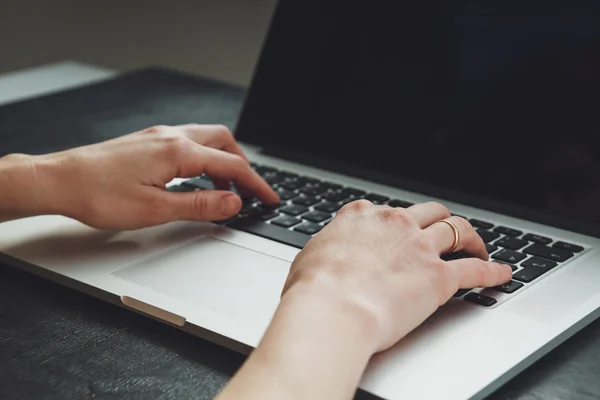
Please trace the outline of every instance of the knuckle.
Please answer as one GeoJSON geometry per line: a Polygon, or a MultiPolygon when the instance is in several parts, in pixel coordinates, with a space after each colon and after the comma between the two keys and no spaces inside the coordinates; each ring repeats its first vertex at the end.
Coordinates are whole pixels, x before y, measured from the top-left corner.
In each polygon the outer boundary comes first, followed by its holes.
{"type": "Polygon", "coordinates": [[[164,125],[156,125],[143,130],[144,133],[153,134],[157,134],[162,133],[168,130],[169,128],[168,126],[164,125]]]}
{"type": "Polygon", "coordinates": [[[190,215],[196,215],[201,216],[207,212],[209,207],[209,203],[207,198],[200,192],[196,192],[194,196],[192,196],[192,214],[190,215]]]}
{"type": "Polygon", "coordinates": [[[424,235],[418,235],[415,240],[413,245],[419,252],[423,252],[428,253],[433,252],[433,245],[431,241],[431,240],[426,239],[428,238],[424,235]]]}
{"type": "Polygon", "coordinates": [[[488,270],[485,264],[482,260],[475,258],[470,258],[473,268],[474,273],[477,281],[482,283],[483,284],[486,280],[488,273],[487,275],[488,270]]]}
{"type": "Polygon", "coordinates": [[[222,124],[215,124],[213,128],[217,134],[228,139],[233,139],[233,134],[230,129],[226,126],[222,124]]]}
{"type": "Polygon", "coordinates": [[[189,140],[182,135],[174,134],[167,134],[169,135],[164,135],[162,139],[163,143],[163,148],[167,155],[168,156],[176,156],[180,155],[189,149],[190,145],[189,140]]]}
{"type": "Polygon", "coordinates": [[[379,212],[380,218],[384,223],[391,224],[397,224],[405,226],[409,226],[414,224],[414,221],[411,215],[406,209],[398,208],[394,208],[390,209],[385,209],[379,212]]]}
{"type": "Polygon", "coordinates": [[[338,214],[345,215],[349,215],[351,214],[364,212],[368,209],[374,205],[368,200],[361,199],[349,203],[343,206],[338,212],[338,214]]]}
{"type": "Polygon", "coordinates": [[[448,208],[444,205],[438,202],[432,201],[426,203],[429,205],[429,206],[437,208],[440,213],[441,214],[445,215],[450,216],[451,214],[448,208]]]}

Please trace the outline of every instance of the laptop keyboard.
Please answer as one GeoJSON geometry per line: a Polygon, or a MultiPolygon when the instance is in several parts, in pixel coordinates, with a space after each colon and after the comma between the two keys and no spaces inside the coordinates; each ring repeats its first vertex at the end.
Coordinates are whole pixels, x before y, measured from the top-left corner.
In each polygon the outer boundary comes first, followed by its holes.
{"type": "MultiPolygon", "coordinates": [[[[240,213],[236,216],[224,221],[214,221],[230,228],[253,234],[302,249],[311,237],[316,234],[329,223],[342,206],[358,199],[367,199],[375,204],[406,208],[414,204],[401,199],[394,199],[387,196],[337,184],[262,165],[251,163],[252,167],[279,193],[281,200],[280,204],[275,206],[265,205],[253,198],[245,198],[240,213]]],[[[468,219],[486,244],[487,250],[492,260],[510,265],[513,270],[513,279],[507,284],[493,288],[467,290],[462,288],[453,296],[458,299],[462,299],[489,308],[497,305],[542,278],[550,271],[562,265],[585,250],[582,246],[527,232],[481,220],[462,216],[468,219]]],[[[179,185],[170,187],[171,191],[209,190],[214,188],[209,177],[203,176],[185,181],[179,185]]],[[[468,256],[459,252],[443,257],[447,259],[456,259],[468,256]]]]}

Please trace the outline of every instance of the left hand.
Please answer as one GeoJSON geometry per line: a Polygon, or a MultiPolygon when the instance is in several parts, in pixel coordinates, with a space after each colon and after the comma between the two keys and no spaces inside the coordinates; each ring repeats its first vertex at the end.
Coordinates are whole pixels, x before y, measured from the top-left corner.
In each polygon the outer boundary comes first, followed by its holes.
{"type": "Polygon", "coordinates": [[[41,196],[36,201],[46,213],[61,214],[78,220],[93,227],[107,229],[136,229],[178,220],[209,221],[226,219],[238,213],[242,204],[240,197],[227,189],[233,182],[241,193],[255,196],[266,203],[278,203],[279,197],[273,190],[250,166],[244,154],[227,127],[212,125],[186,125],[170,127],[161,125],[101,143],[43,156],[34,156],[32,164],[35,171],[35,192],[41,196]],[[217,189],[184,193],[168,192],[164,186],[175,178],[196,177],[204,173],[213,177],[217,189]]]}

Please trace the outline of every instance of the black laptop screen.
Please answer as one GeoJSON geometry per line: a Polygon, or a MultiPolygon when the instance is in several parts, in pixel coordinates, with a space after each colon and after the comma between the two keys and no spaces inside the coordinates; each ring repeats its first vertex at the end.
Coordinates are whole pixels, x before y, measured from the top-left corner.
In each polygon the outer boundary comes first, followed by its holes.
{"type": "Polygon", "coordinates": [[[600,229],[600,2],[596,0],[489,0],[391,2],[283,0],[277,8],[237,130],[240,140],[305,155],[378,176],[393,177],[399,185],[553,224],[598,235],[600,229]]]}

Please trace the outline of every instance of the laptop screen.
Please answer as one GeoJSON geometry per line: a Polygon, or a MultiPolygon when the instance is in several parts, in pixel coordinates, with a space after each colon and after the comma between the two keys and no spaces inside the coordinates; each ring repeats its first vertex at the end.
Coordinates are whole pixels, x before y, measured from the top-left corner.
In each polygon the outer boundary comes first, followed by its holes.
{"type": "Polygon", "coordinates": [[[384,182],[533,220],[600,236],[600,3],[596,0],[476,0],[393,2],[282,0],[278,5],[237,130],[239,140],[325,161],[344,172],[376,177],[384,182]]]}

